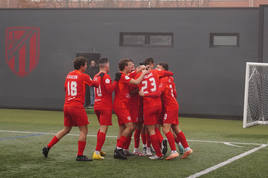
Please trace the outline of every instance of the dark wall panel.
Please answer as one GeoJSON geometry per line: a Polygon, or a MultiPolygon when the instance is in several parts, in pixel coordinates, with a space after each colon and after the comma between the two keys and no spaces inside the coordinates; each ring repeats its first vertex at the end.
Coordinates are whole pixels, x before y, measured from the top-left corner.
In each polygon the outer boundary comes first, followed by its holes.
{"type": "Polygon", "coordinates": [[[77,52],[94,51],[106,56],[112,61],[111,72],[112,77],[117,68],[116,62],[123,57],[129,57],[138,62],[147,57],[153,57],[158,61],[167,61],[176,75],[175,80],[178,92],[181,113],[188,114],[223,115],[230,115],[241,116],[243,107],[245,61],[254,61],[258,56],[258,9],[144,9],[128,10],[119,9],[65,10],[0,10],[0,40],[0,79],[1,83],[0,92],[0,107],[20,107],[57,109],[61,108],[64,102],[64,77],[72,68],[71,60],[77,52]],[[5,28],[13,26],[31,26],[40,27],[40,60],[35,70],[25,77],[21,78],[12,73],[5,61],[5,28]],[[148,48],[136,47],[119,47],[119,36],[119,32],[174,32],[174,48],[152,47],[148,48]],[[209,36],[210,32],[227,33],[240,33],[240,47],[227,47],[209,48],[209,36]]]}
{"type": "Polygon", "coordinates": [[[264,6],[262,7],[263,9],[263,58],[264,62],[266,62],[267,64],[268,60],[268,6],[264,6]]]}

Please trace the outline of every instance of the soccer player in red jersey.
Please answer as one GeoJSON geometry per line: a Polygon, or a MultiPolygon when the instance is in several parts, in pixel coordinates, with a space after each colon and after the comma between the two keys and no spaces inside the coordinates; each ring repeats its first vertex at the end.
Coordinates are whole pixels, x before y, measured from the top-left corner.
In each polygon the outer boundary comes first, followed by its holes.
{"type": "Polygon", "coordinates": [[[120,72],[116,74],[116,78],[114,79],[118,82],[115,88],[114,110],[118,118],[119,130],[118,139],[116,148],[114,152],[114,158],[117,159],[127,159],[127,158],[123,151],[124,145],[127,144],[128,138],[133,131],[134,129],[134,118],[131,118],[130,111],[129,102],[130,96],[129,85],[132,84],[138,85],[140,83],[144,76],[148,71],[144,70],[141,71],[141,75],[137,79],[133,79],[127,75],[131,72],[133,66],[132,65],[131,61],[128,59],[123,59],[119,61],[119,68],[120,72]]]}
{"type": "Polygon", "coordinates": [[[49,151],[52,147],[54,145],[62,138],[70,132],[73,126],[78,126],[80,130],[80,135],[78,141],[78,151],[76,161],[93,161],[88,158],[83,154],[86,144],[86,139],[88,131],[88,124],[89,124],[87,115],[85,110],[83,106],[85,98],[85,85],[88,85],[97,87],[100,83],[97,81],[92,81],[89,75],[84,73],[87,68],[87,60],[83,57],[76,57],[74,60],[74,71],[70,72],[67,76],[65,82],[65,92],[64,117],[64,128],[56,134],[46,147],[43,148],[43,156],[47,157],[49,151]]]}
{"type": "MultiPolygon", "coordinates": [[[[138,117],[138,98],[139,96],[138,91],[138,86],[134,84],[130,84],[129,87],[130,94],[129,103],[129,108],[131,108],[130,111],[130,115],[134,124],[134,129],[137,127],[138,117]]],[[[126,156],[131,156],[136,155],[129,151],[129,147],[131,142],[132,136],[134,130],[133,130],[127,138],[127,141],[123,148],[124,152],[126,156]]],[[[141,71],[140,69],[140,65],[136,70],[134,62],[130,59],[131,71],[128,75],[131,79],[132,78],[136,79],[137,73],[137,71],[141,71]]],[[[145,68],[145,66],[142,67],[145,68]]]]}
{"type": "MultiPolygon", "coordinates": [[[[186,139],[184,134],[179,128],[179,124],[178,115],[179,107],[178,103],[176,99],[177,96],[176,89],[173,77],[169,76],[170,77],[165,77],[161,78],[161,82],[162,100],[164,108],[163,125],[163,131],[168,139],[169,144],[171,148],[171,153],[166,159],[168,160],[173,159],[179,156],[178,152],[176,151],[175,140],[172,131],[172,129],[177,138],[177,142],[181,142],[185,150],[184,154],[182,155],[182,159],[186,158],[187,157],[193,152],[191,148],[189,146],[186,139]]],[[[168,69],[168,64],[164,63],[161,63],[157,65],[157,69],[161,71],[167,71],[168,69]]]]}
{"type": "MultiPolygon", "coordinates": [[[[144,76],[144,78],[139,86],[140,90],[140,95],[143,96],[143,106],[144,120],[144,124],[148,130],[153,147],[156,153],[157,154],[148,158],[153,159],[161,159],[163,158],[163,154],[161,150],[161,140],[162,138],[157,133],[156,126],[158,123],[158,121],[162,107],[161,99],[160,95],[159,86],[159,77],[162,76],[166,76],[173,75],[173,73],[172,72],[164,71],[153,70],[151,65],[150,67],[149,65],[149,73],[144,76]]],[[[167,150],[166,150],[164,154],[165,154],[167,150]]]]}
{"type": "Polygon", "coordinates": [[[94,79],[100,82],[98,87],[95,88],[95,100],[94,109],[95,113],[97,116],[100,126],[100,127],[97,134],[97,142],[95,151],[93,154],[92,159],[95,160],[103,160],[106,153],[101,150],[106,138],[106,134],[108,129],[108,126],[112,125],[112,94],[114,90],[115,81],[113,84],[111,78],[108,73],[110,68],[110,66],[109,62],[107,58],[101,58],[99,61],[99,71],[100,72],[95,75],[94,79]]]}

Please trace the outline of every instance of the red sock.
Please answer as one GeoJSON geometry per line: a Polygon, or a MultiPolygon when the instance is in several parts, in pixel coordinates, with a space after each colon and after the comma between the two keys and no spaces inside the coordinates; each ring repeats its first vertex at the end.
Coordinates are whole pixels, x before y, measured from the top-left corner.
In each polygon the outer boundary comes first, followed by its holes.
{"type": "Polygon", "coordinates": [[[47,146],[49,148],[50,148],[60,140],[55,136],[54,136],[47,146]]]}
{"type": "Polygon", "coordinates": [[[150,147],[151,145],[151,139],[149,134],[147,132],[146,134],[146,139],[147,147],[150,147]]]}
{"type": "Polygon", "coordinates": [[[171,151],[176,151],[176,147],[174,137],[171,131],[169,131],[166,135],[167,138],[171,149],[171,151]]]}
{"type": "Polygon", "coordinates": [[[142,141],[145,146],[146,143],[146,134],[142,132],[141,135],[142,141]]]}
{"type": "Polygon", "coordinates": [[[128,150],[131,143],[132,135],[132,133],[128,138],[127,136],[127,141],[125,143],[123,148],[128,150]]]}
{"type": "Polygon", "coordinates": [[[136,129],[134,135],[135,145],[134,146],[135,148],[139,148],[140,141],[140,137],[141,131],[140,129],[136,129]]]}
{"type": "Polygon", "coordinates": [[[105,141],[106,135],[105,133],[99,131],[97,135],[97,138],[96,151],[101,151],[103,145],[105,141]]]}
{"type": "Polygon", "coordinates": [[[188,144],[186,138],[183,132],[181,130],[181,133],[180,131],[178,135],[177,133],[177,139],[180,143],[181,141],[181,143],[185,149],[186,148],[190,146],[188,144]]]}
{"type": "Polygon", "coordinates": [[[155,151],[157,156],[159,157],[163,156],[162,155],[159,143],[159,139],[157,135],[155,134],[156,135],[152,135],[150,136],[152,144],[152,145],[155,151]]]}
{"type": "Polygon", "coordinates": [[[163,137],[159,129],[160,128],[155,128],[156,135],[159,137],[160,143],[161,144],[163,140],[163,137]]]}
{"type": "Polygon", "coordinates": [[[78,151],[77,156],[82,156],[86,145],[86,141],[78,141],[78,151]]]}
{"type": "Polygon", "coordinates": [[[123,136],[121,136],[118,142],[117,147],[123,148],[125,143],[127,142],[127,137],[123,136]]]}
{"type": "Polygon", "coordinates": [[[178,145],[180,142],[178,137],[176,135],[175,141],[178,145]]]}

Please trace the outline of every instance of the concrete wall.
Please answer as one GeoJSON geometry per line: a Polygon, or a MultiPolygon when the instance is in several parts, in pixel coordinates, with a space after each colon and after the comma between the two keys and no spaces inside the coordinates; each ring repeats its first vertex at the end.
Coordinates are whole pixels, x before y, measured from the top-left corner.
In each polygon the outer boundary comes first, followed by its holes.
{"type": "Polygon", "coordinates": [[[245,61],[257,61],[258,53],[259,17],[259,8],[238,9],[62,9],[54,10],[50,9],[36,10],[0,10],[0,79],[1,83],[0,92],[0,107],[13,107],[55,109],[62,108],[64,101],[64,77],[72,68],[72,59],[77,52],[83,52],[93,49],[112,60],[111,73],[112,79],[117,68],[117,61],[123,57],[129,57],[139,62],[146,57],[153,57],[158,61],[167,61],[170,65],[171,70],[176,73],[175,80],[177,87],[181,113],[186,114],[216,115],[229,116],[241,116],[243,108],[245,61]],[[10,70],[5,60],[5,28],[13,26],[31,26],[40,27],[40,60],[36,68],[28,75],[24,77],[18,77],[10,70]],[[174,48],[166,48],[119,47],[119,32],[174,32],[174,48]],[[240,47],[227,47],[209,48],[209,35],[212,31],[226,33],[231,32],[240,33],[240,47]]]}

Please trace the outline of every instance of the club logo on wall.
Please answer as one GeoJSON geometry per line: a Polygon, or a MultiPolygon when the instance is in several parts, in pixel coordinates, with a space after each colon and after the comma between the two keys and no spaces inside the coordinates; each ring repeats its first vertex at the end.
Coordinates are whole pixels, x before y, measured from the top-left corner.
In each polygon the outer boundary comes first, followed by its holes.
{"type": "Polygon", "coordinates": [[[40,46],[40,28],[36,27],[10,27],[6,29],[6,42],[5,46],[6,50],[5,49],[6,55],[6,61],[10,69],[17,75],[21,77],[23,77],[27,75],[34,70],[34,69],[37,65],[39,60],[40,46]]]}

